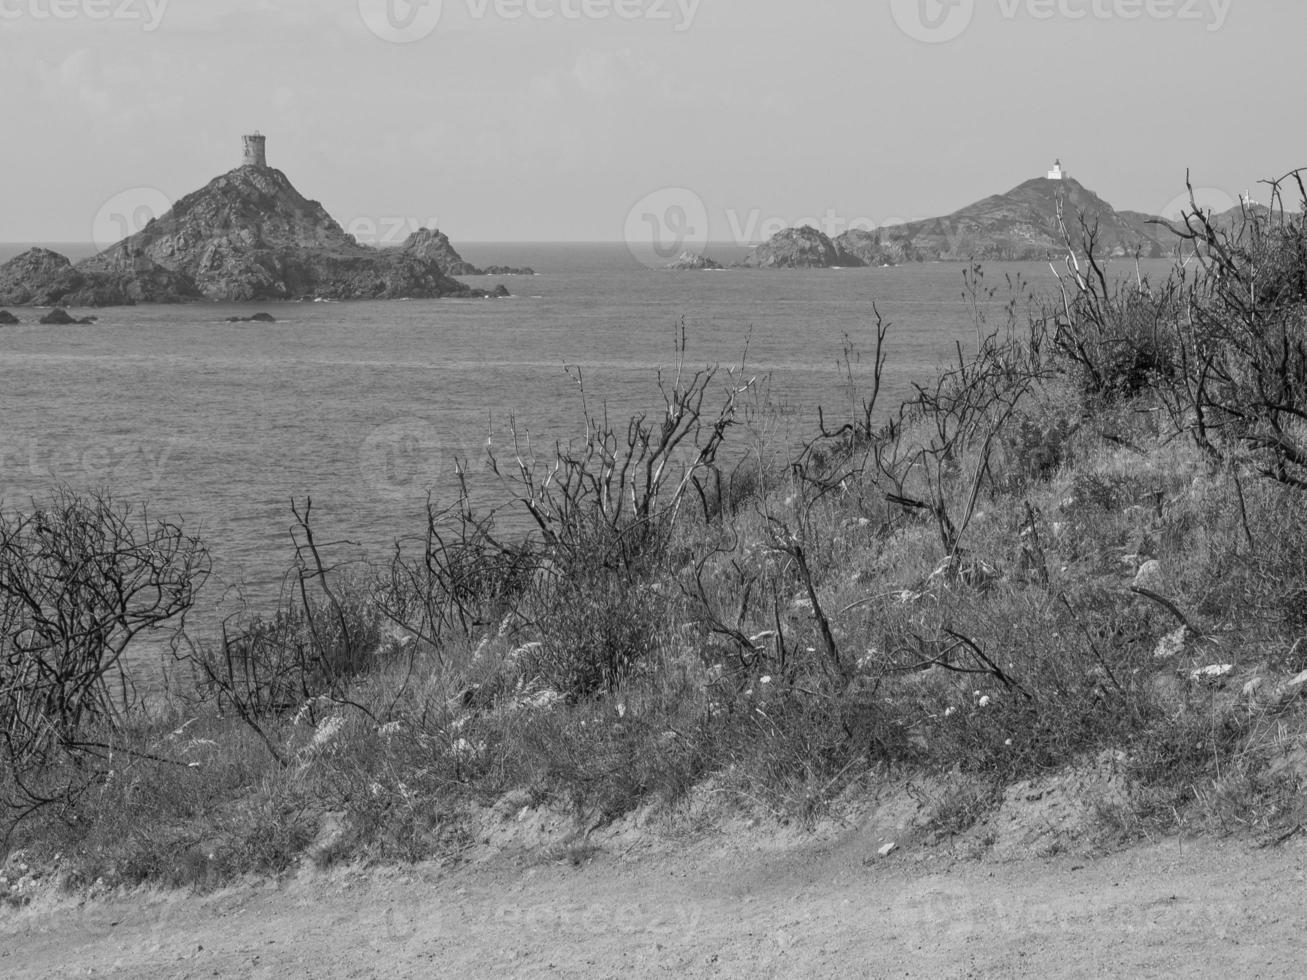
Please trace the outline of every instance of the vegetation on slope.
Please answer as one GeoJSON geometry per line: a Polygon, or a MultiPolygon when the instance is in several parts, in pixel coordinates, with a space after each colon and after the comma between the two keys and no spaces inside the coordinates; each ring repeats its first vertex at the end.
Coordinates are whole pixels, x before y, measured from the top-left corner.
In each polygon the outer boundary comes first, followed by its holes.
{"type": "MultiPolygon", "coordinates": [[[[866,340],[868,366],[846,349],[850,398],[797,453],[770,443],[742,372],[685,370],[683,337],[659,414],[615,426],[589,413],[582,437],[544,452],[511,438],[486,460],[536,527],[528,538],[510,537],[468,495],[442,509],[382,567],[339,567],[315,537],[310,504],[295,506],[294,561],[280,607],[229,620],[219,637],[189,637],[182,618],[208,570],[202,545],[174,526],[66,492],[0,522],[0,785],[11,853],[36,864],[58,853],[74,882],[214,884],[246,872],[278,873],[302,858],[414,861],[467,847],[472,812],[506,798],[564,808],[596,827],[641,807],[674,807],[706,785],[727,805],[803,820],[892,770],[940,774],[953,789],[935,803],[941,829],[964,829],[1009,785],[1109,752],[1122,759],[1132,791],[1113,817],[1121,830],[1285,831],[1300,823],[1307,623],[1307,225],[1280,207],[1225,230],[1194,209],[1178,241],[1183,260],[1169,281],[1116,280],[1092,259],[1069,258],[1052,304],[1013,282],[1005,321],[993,327],[978,314],[975,346],[896,410],[877,403],[893,332],[880,321],[866,340]],[[143,625],[179,624],[167,703],[134,700],[121,653],[143,625]],[[318,835],[328,813],[337,833],[318,835]]],[[[977,266],[966,275],[972,298],[994,297],[977,266]]]]}

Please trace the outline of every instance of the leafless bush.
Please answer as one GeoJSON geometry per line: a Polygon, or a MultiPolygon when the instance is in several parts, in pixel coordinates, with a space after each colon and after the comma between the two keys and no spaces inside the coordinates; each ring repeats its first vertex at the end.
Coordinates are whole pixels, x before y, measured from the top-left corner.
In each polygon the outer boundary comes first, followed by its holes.
{"type": "Polygon", "coordinates": [[[659,372],[658,385],[665,404],[661,419],[636,414],[623,426],[591,411],[580,368],[571,371],[581,394],[586,434],[574,443],[556,443],[551,453],[537,454],[527,440],[514,430],[512,460],[503,459],[491,446],[488,460],[493,472],[507,482],[542,534],[546,552],[552,559],[565,565],[572,551],[610,567],[628,570],[644,555],[656,552],[667,542],[697,478],[714,469],[728,431],[737,423],[737,400],[753,384],[727,371],[722,403],[713,414],[703,405],[720,372],[713,366],[689,374],[685,367],[685,341],[683,325],[677,341],[677,364],[670,378],[659,372]],[[596,554],[595,542],[604,543],[596,554]]]}
{"type": "Polygon", "coordinates": [[[514,608],[541,642],[540,672],[568,695],[584,698],[611,688],[654,649],[665,601],[652,586],[689,501],[698,498],[704,517],[713,513],[704,486],[721,486],[718,456],[730,429],[737,424],[737,402],[753,383],[728,370],[716,411],[704,407],[721,373],[713,366],[691,373],[685,369],[684,327],[677,337],[677,363],[672,376],[658,375],[664,405],[661,419],[636,414],[623,427],[590,410],[580,370],[572,372],[581,393],[586,430],[583,438],[540,455],[515,431],[511,463],[490,448],[489,465],[531,517],[541,535],[527,597],[514,608]]]}
{"type": "Polygon", "coordinates": [[[1177,349],[1173,326],[1182,304],[1182,284],[1173,277],[1154,285],[1137,270],[1133,279],[1112,280],[1098,253],[1098,228],[1081,217],[1077,243],[1060,213],[1058,217],[1067,251],[1063,269],[1052,267],[1060,288],[1060,303],[1043,311],[1043,322],[1051,327],[1053,348],[1060,363],[1086,394],[1105,401],[1134,397],[1151,388],[1168,384],[1174,374],[1177,349]]]}
{"type": "Polygon", "coordinates": [[[87,734],[97,725],[116,726],[138,700],[124,656],[138,636],[166,629],[180,631],[210,570],[209,556],[201,544],[174,522],[151,520],[143,507],[139,511],[99,493],[80,495],[63,488],[25,513],[0,514],[0,760],[14,779],[20,804],[38,805],[66,797],[93,777],[95,758],[104,747],[87,734]],[[59,762],[73,762],[72,770],[51,786],[43,779],[59,762]]]}
{"type": "Polygon", "coordinates": [[[1282,191],[1294,186],[1304,206],[1307,202],[1301,171],[1271,183],[1274,203],[1270,210],[1245,207],[1232,226],[1191,203],[1178,233],[1203,271],[1186,290],[1184,314],[1176,324],[1180,381],[1168,395],[1173,417],[1204,451],[1223,461],[1245,456],[1265,476],[1299,490],[1307,489],[1307,216],[1285,211],[1282,191]]]}
{"type": "Polygon", "coordinates": [[[527,545],[504,540],[498,536],[494,512],[483,515],[475,513],[465,488],[455,506],[439,509],[429,499],[425,532],[421,537],[398,540],[379,599],[382,614],[396,627],[411,633],[436,650],[451,636],[470,637],[474,631],[503,621],[529,587],[541,557],[527,545]]]}
{"type": "Polygon", "coordinates": [[[350,699],[350,684],[377,666],[384,655],[396,648],[385,642],[373,584],[348,577],[341,568],[327,564],[323,551],[338,543],[320,544],[313,535],[311,499],[302,509],[292,501],[294,558],[278,608],[271,617],[257,616],[224,625],[218,646],[187,644],[181,656],[194,665],[200,676],[202,688],[213,694],[222,706],[230,707],[258,733],[273,756],[283,762],[283,753],[266,734],[264,719],[302,709],[310,723],[317,723],[319,701],[354,707],[376,720],[374,712],[350,699]]]}
{"type": "Polygon", "coordinates": [[[976,356],[969,357],[957,346],[958,365],[940,375],[932,387],[918,386],[918,397],[901,411],[900,428],[912,419],[921,435],[916,438],[897,438],[877,455],[877,464],[892,503],[933,516],[945,554],[956,557],[985,487],[995,482],[990,463],[1000,439],[1023,399],[1030,393],[1043,371],[1036,352],[1012,337],[1001,339],[993,333],[981,339],[976,356]]]}

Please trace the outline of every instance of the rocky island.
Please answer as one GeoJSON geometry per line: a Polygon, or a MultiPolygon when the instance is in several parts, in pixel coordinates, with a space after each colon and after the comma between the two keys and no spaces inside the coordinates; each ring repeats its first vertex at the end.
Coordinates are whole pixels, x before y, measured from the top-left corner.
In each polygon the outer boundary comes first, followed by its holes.
{"type": "Polygon", "coordinates": [[[723,268],[721,264],[714,260],[698,253],[688,250],[683,252],[674,260],[664,267],[668,270],[675,271],[719,271],[723,268]]]}
{"type": "MultiPolygon", "coordinates": [[[[856,249],[870,262],[898,261],[1039,260],[1065,250],[1066,244],[1058,216],[1060,206],[1067,231],[1079,245],[1081,215],[1098,233],[1097,247],[1104,256],[1161,257],[1165,232],[1150,216],[1134,212],[1117,212],[1110,204],[1069,176],[1032,178],[1004,194],[993,195],[943,217],[883,228],[873,232],[851,232],[840,237],[846,248],[856,249]]],[[[1061,173],[1060,164],[1052,173],[1061,173]]]]}
{"type": "Polygon", "coordinates": [[[864,265],[862,261],[847,252],[827,235],[809,226],[783,230],[758,247],[740,264],[745,268],[768,269],[794,269],[831,268],[864,265]]]}
{"type": "Polygon", "coordinates": [[[464,260],[444,233],[434,229],[421,229],[412,234],[404,246],[413,255],[423,260],[434,262],[449,276],[477,277],[494,275],[513,276],[535,276],[535,271],[529,267],[521,268],[497,265],[479,268],[464,260]]]}
{"type": "Polygon", "coordinates": [[[991,196],[945,216],[873,229],[854,229],[832,238],[813,228],[786,229],[759,247],[741,264],[749,268],[826,268],[894,265],[911,262],[988,260],[993,261],[1041,260],[1063,251],[1066,247],[1058,209],[1073,240],[1079,245],[1081,217],[1097,231],[1097,247],[1103,256],[1156,258],[1165,254],[1168,231],[1164,220],[1138,212],[1120,211],[1062,171],[1060,160],[1046,176],[1026,181],[1006,193],[991,196]]]}
{"type": "Polygon", "coordinates": [[[97,321],[96,317],[77,318],[68,313],[66,309],[57,307],[49,313],[40,318],[39,323],[43,325],[53,325],[57,326],[68,325],[94,325],[97,321]]]}
{"type": "Polygon", "coordinates": [[[0,267],[0,305],[100,306],[203,301],[234,302],[301,299],[375,299],[502,296],[467,286],[452,276],[483,274],[463,261],[443,234],[428,228],[415,233],[399,248],[379,249],[358,244],[317,201],[307,200],[281,171],[267,165],[264,136],[246,136],[244,164],[176,202],[170,210],[134,234],[79,264],[47,249],[31,249],[0,267]]]}

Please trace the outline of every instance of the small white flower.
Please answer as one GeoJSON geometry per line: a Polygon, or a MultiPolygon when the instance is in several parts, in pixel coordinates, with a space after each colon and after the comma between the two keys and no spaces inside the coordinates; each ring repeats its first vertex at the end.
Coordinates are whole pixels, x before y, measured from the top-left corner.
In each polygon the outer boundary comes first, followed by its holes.
{"type": "Polygon", "coordinates": [[[1007,747],[1011,747],[1013,744],[1013,740],[1011,739],[1007,739],[1004,744],[1007,747]]]}
{"type": "Polygon", "coordinates": [[[984,696],[980,698],[978,705],[981,709],[987,708],[991,705],[992,699],[988,696],[984,696]]]}
{"type": "Polygon", "coordinates": [[[946,718],[953,716],[957,711],[956,707],[949,706],[946,710],[944,714],[946,718]]]}
{"type": "Polygon", "coordinates": [[[763,685],[768,685],[772,683],[772,676],[765,676],[760,679],[760,683],[763,685]]]}

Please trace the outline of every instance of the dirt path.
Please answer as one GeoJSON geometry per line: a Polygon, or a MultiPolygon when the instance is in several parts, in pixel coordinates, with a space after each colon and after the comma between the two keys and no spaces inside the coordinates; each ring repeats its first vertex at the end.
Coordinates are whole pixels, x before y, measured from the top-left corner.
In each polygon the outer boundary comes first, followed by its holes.
{"type": "Polygon", "coordinates": [[[678,854],[599,856],[583,866],[498,860],[451,871],[338,872],[279,885],[247,886],[209,897],[151,896],[0,914],[0,975],[11,980],[42,977],[334,977],[740,977],[1302,977],[1307,949],[1307,845],[1258,850],[1246,844],[1170,841],[1091,862],[1069,858],[1002,863],[953,861],[941,853],[903,851],[879,861],[871,842],[854,834],[845,839],[751,852],[734,842],[678,854]]]}

